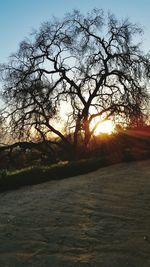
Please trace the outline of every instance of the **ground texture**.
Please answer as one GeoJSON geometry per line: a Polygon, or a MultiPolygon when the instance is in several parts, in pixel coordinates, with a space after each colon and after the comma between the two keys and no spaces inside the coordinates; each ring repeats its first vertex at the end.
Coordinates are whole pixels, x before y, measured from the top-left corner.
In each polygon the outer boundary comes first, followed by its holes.
{"type": "Polygon", "coordinates": [[[96,267],[150,267],[150,160],[146,161],[120,164],[101,169],[92,173],[76,177],[55,181],[48,182],[43,184],[6,192],[0,194],[0,267],[63,267],[89,266],[96,267]]]}

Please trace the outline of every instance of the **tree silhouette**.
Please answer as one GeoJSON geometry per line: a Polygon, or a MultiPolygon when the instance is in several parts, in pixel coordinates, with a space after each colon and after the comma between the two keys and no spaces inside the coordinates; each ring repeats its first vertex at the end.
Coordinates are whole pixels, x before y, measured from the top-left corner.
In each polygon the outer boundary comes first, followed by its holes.
{"type": "Polygon", "coordinates": [[[140,50],[140,46],[136,41],[137,36],[141,35],[142,30],[127,20],[119,21],[112,15],[108,14],[106,20],[102,10],[94,10],[85,16],[76,11],[66,15],[62,20],[57,19],[44,23],[39,30],[34,32],[29,39],[24,40],[20,45],[18,52],[10,56],[8,64],[1,65],[1,74],[3,81],[3,96],[7,104],[5,117],[9,117],[9,122],[13,133],[24,139],[32,135],[36,131],[42,139],[48,140],[52,133],[58,137],[68,146],[77,147],[80,139],[86,149],[92,136],[99,123],[112,117],[121,117],[126,122],[130,121],[130,117],[140,117],[142,113],[142,109],[148,98],[147,92],[149,71],[149,57],[140,50]],[[66,132],[56,129],[55,119],[59,117],[60,109],[66,103],[71,105],[67,116],[63,118],[66,122],[66,132]],[[100,119],[91,129],[91,123],[96,118],[100,119]],[[70,132],[71,138],[68,137],[70,132]]]}

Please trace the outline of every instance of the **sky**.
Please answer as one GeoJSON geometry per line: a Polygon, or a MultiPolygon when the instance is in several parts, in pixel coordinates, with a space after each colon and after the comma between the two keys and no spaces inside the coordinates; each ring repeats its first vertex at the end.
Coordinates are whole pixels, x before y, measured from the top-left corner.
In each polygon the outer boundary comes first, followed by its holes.
{"type": "Polygon", "coordinates": [[[16,52],[19,46],[19,43],[26,37],[35,29],[38,29],[42,22],[50,20],[52,16],[58,17],[62,17],[68,12],[70,12],[74,9],[79,9],[83,14],[95,8],[103,9],[105,12],[109,11],[113,13],[120,18],[124,18],[128,17],[132,23],[138,23],[138,25],[143,27],[145,33],[143,37],[143,50],[147,53],[150,49],[150,0],[0,0],[0,63],[6,62],[11,53],[16,52]]]}

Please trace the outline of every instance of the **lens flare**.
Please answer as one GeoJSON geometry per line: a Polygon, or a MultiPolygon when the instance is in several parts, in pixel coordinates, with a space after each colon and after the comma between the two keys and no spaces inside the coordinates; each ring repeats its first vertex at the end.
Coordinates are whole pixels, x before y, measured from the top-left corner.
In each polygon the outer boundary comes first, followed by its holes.
{"type": "MultiPolygon", "coordinates": [[[[104,133],[111,134],[114,130],[115,127],[112,121],[111,120],[107,120],[103,122],[98,124],[98,125],[94,133],[94,135],[98,135],[102,133],[104,133]]],[[[96,121],[95,124],[97,123],[96,121]]]]}

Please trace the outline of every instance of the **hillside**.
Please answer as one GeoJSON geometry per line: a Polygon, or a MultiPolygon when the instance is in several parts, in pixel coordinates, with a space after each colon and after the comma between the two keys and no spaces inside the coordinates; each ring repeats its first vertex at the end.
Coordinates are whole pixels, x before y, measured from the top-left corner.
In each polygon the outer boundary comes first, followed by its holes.
{"type": "Polygon", "coordinates": [[[22,267],[24,266],[31,267],[63,267],[85,266],[100,267],[98,266],[107,267],[150,267],[150,170],[150,160],[140,162],[124,163],[100,169],[94,172],[88,174],[61,180],[47,182],[43,184],[25,187],[17,190],[0,193],[0,266],[22,267]]]}

